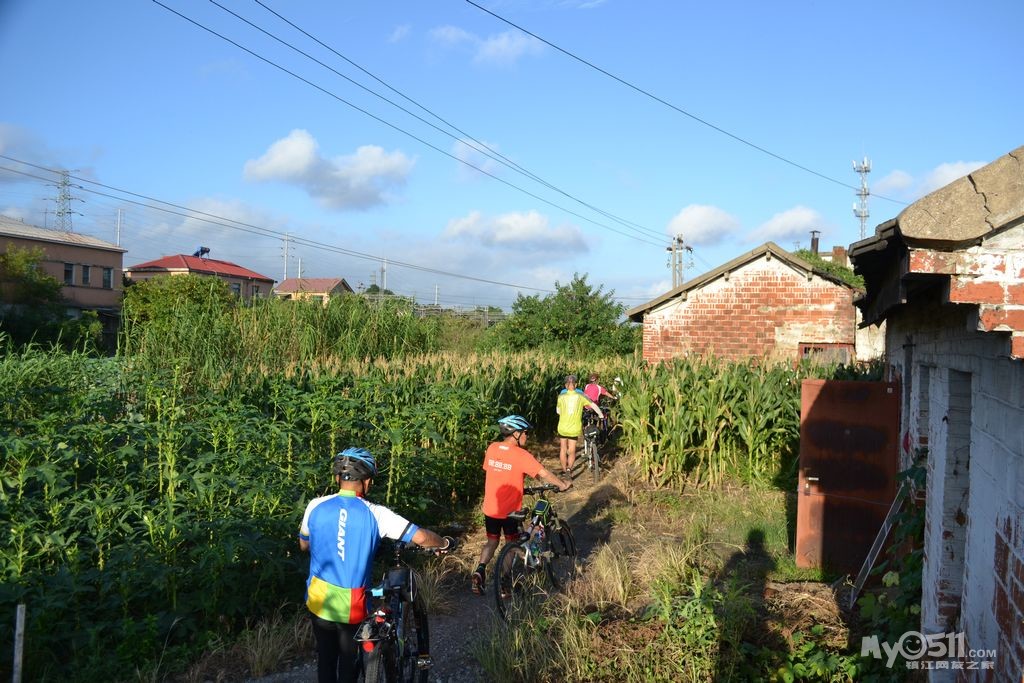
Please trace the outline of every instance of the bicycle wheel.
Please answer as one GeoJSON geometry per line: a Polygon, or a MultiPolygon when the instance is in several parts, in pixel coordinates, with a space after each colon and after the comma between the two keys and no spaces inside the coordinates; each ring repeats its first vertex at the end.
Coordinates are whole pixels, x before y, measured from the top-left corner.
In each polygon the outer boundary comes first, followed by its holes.
{"type": "Polygon", "coordinates": [[[364,654],[363,665],[364,669],[363,676],[365,683],[391,683],[395,680],[394,643],[387,641],[381,641],[376,644],[372,651],[364,654]]]}
{"type": "Polygon", "coordinates": [[[402,683],[428,683],[429,668],[419,668],[420,658],[429,656],[429,639],[428,618],[420,597],[417,594],[415,602],[402,602],[397,638],[398,654],[398,680],[402,683]]]}
{"type": "Polygon", "coordinates": [[[538,607],[549,595],[550,570],[544,572],[542,559],[527,552],[526,545],[529,541],[506,544],[499,555],[495,572],[494,585],[495,597],[500,615],[508,622],[518,621],[538,607]]]}
{"type": "Polygon", "coordinates": [[[595,438],[590,445],[591,457],[590,464],[593,480],[595,484],[599,481],[601,475],[600,470],[600,449],[599,449],[595,438]]]}
{"type": "Polygon", "coordinates": [[[576,571],[576,559],[577,551],[574,537],[568,523],[558,519],[556,523],[548,528],[548,543],[551,554],[547,562],[547,566],[551,581],[559,588],[564,588],[567,583],[574,578],[576,571]]]}

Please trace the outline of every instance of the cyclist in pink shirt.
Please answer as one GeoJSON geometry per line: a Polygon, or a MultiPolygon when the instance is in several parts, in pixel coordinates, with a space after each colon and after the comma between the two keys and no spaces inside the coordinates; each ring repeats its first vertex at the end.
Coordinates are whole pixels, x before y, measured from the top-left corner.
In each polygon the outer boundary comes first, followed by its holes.
{"type": "Polygon", "coordinates": [[[599,403],[600,396],[607,396],[614,399],[614,395],[598,383],[599,381],[599,376],[596,372],[589,375],[588,382],[584,389],[584,394],[595,403],[599,403]]]}

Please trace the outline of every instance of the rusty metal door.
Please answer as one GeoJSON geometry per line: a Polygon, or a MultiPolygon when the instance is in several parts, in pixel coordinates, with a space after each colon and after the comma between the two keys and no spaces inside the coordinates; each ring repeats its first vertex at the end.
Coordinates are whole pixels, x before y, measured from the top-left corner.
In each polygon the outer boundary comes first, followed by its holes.
{"type": "Polygon", "coordinates": [[[897,488],[899,413],[899,392],[897,383],[829,380],[805,380],[802,384],[799,468],[797,503],[796,563],[798,567],[823,567],[833,571],[856,574],[864,560],[895,496],[897,488]]]}

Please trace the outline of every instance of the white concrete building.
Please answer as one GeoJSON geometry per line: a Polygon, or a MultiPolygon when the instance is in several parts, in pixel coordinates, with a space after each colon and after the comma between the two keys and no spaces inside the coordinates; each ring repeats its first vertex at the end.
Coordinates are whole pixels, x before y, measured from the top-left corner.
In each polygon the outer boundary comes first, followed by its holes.
{"type": "Polygon", "coordinates": [[[921,630],[925,633],[964,633],[968,649],[996,650],[993,669],[932,670],[933,681],[1021,681],[1024,670],[1024,146],[927,196],[877,228],[875,236],[850,246],[855,270],[865,278],[867,293],[858,303],[867,324],[886,323],[886,359],[891,377],[902,383],[901,431],[905,445],[928,447],[921,630]]]}

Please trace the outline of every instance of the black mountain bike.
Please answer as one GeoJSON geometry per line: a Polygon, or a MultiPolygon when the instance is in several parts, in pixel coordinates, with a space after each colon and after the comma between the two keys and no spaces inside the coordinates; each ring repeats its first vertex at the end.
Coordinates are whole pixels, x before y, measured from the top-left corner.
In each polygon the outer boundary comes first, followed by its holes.
{"type": "MultiPolygon", "coordinates": [[[[432,663],[430,655],[428,616],[419,589],[419,578],[415,571],[402,560],[403,552],[411,552],[436,554],[438,548],[424,548],[403,542],[395,542],[394,547],[393,563],[386,571],[380,584],[371,589],[370,593],[377,603],[357,631],[356,638],[363,650],[364,679],[366,683],[426,683],[432,663]]],[[[456,544],[452,538],[446,551],[454,549],[456,544]]]]}
{"type": "Polygon", "coordinates": [[[600,480],[600,462],[601,458],[599,441],[602,435],[602,420],[598,418],[596,413],[590,410],[584,410],[583,423],[583,455],[587,468],[591,473],[595,484],[600,480]]]}
{"type": "Polygon", "coordinates": [[[563,587],[575,574],[576,543],[568,523],[558,518],[545,493],[560,490],[557,486],[547,484],[524,488],[524,493],[537,496],[532,507],[526,507],[508,517],[521,523],[530,517],[528,525],[522,530],[518,539],[505,545],[498,557],[494,579],[494,591],[499,612],[504,620],[511,622],[518,620],[534,609],[553,592],[563,587]]]}

